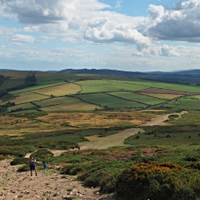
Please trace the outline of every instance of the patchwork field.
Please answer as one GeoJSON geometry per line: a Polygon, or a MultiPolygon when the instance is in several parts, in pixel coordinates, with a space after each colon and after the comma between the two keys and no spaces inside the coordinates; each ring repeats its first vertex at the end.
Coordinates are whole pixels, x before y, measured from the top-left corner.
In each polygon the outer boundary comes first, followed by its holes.
{"type": "Polygon", "coordinates": [[[36,107],[31,103],[23,103],[25,104],[20,104],[15,106],[9,107],[8,110],[9,112],[13,111],[17,110],[16,111],[20,109],[35,109],[36,107]]]}
{"type": "Polygon", "coordinates": [[[162,103],[166,101],[166,100],[156,98],[144,95],[138,94],[139,93],[127,92],[115,92],[113,93],[109,93],[112,95],[125,99],[134,101],[149,105],[153,105],[162,103]]]}
{"type": "Polygon", "coordinates": [[[9,93],[11,94],[16,94],[26,92],[37,90],[50,87],[55,86],[66,84],[66,82],[60,82],[56,83],[52,84],[53,83],[46,85],[40,85],[29,87],[28,87],[24,89],[16,90],[9,93]]]}
{"type": "Polygon", "coordinates": [[[78,85],[71,83],[62,85],[58,86],[50,87],[44,89],[36,90],[33,92],[41,94],[48,95],[50,96],[52,93],[54,96],[58,96],[69,95],[79,93],[77,92],[81,91],[80,87],[78,85]]]}
{"type": "Polygon", "coordinates": [[[162,94],[152,93],[142,93],[142,94],[150,96],[161,99],[165,99],[169,100],[181,97],[183,95],[169,94],[164,94],[160,93],[162,94]]]}
{"type": "MultiPolygon", "coordinates": [[[[197,93],[185,92],[184,92],[176,90],[163,89],[159,88],[148,88],[150,89],[146,89],[139,92],[146,93],[151,93],[164,94],[168,94],[183,95],[193,95],[197,93]]],[[[196,89],[196,91],[200,90],[198,88],[194,89],[196,88],[193,88],[194,92],[196,89]]],[[[187,90],[187,87],[184,89],[187,90]]]]}
{"type": "Polygon", "coordinates": [[[98,93],[96,94],[86,94],[76,95],[76,96],[85,101],[91,103],[98,105],[111,107],[112,108],[117,108],[130,107],[134,108],[147,106],[145,104],[139,103],[133,101],[129,101],[124,99],[118,98],[108,94],[102,93],[98,93]]]}
{"type": "Polygon", "coordinates": [[[177,103],[171,103],[165,106],[173,108],[174,109],[179,109],[189,111],[195,111],[200,109],[200,100],[192,98],[193,97],[185,97],[178,99],[177,103]]]}
{"type": "Polygon", "coordinates": [[[82,90],[81,94],[82,93],[90,93],[112,91],[128,90],[133,91],[137,91],[149,88],[149,86],[135,85],[122,82],[124,81],[100,80],[90,80],[86,81],[76,82],[81,86],[82,90]]]}
{"type": "MultiPolygon", "coordinates": [[[[32,101],[39,100],[43,99],[50,98],[50,95],[49,97],[41,94],[39,94],[32,92],[27,92],[23,93],[20,93],[15,95],[15,96],[12,100],[12,102],[16,103],[14,104],[19,104],[32,101]]],[[[0,100],[0,105],[2,105],[8,102],[10,101],[8,101],[2,102],[4,101],[0,100]]]]}
{"type": "Polygon", "coordinates": [[[96,108],[100,109],[102,107],[98,106],[83,102],[79,99],[78,98],[66,97],[60,97],[58,98],[53,98],[48,100],[40,101],[35,101],[34,103],[39,106],[41,110],[46,111],[55,111],[59,110],[63,111],[82,110],[94,110],[96,108]]]}

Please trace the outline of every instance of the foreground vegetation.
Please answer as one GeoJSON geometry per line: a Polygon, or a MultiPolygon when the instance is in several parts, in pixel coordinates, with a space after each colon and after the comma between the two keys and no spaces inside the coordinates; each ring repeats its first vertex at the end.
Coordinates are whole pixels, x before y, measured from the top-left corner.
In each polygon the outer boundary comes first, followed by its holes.
{"type": "Polygon", "coordinates": [[[29,170],[25,156],[28,152],[38,160],[38,170],[42,169],[42,162],[46,161],[51,171],[57,163],[62,167],[61,174],[77,175],[78,179],[87,187],[99,187],[102,192],[107,193],[116,192],[117,198],[125,200],[130,199],[144,200],[149,199],[182,199],[200,199],[200,191],[199,187],[200,181],[200,112],[198,111],[200,102],[200,87],[140,80],[117,77],[59,74],[27,72],[19,74],[10,74],[10,78],[5,79],[6,73],[0,77],[1,90],[0,143],[0,159],[12,158],[11,165],[21,164],[17,171],[21,172],[29,170]],[[127,129],[134,130],[124,141],[124,146],[108,148],[100,150],[90,149],[84,149],[84,144],[95,142],[101,138],[116,135],[127,129]],[[153,121],[157,117],[171,113],[170,117],[162,125],[146,126],[147,122],[153,121]],[[62,155],[54,157],[53,152],[57,150],[65,150],[62,155]],[[177,114],[184,110],[188,110],[181,117],[177,114]],[[73,151],[73,147],[82,149],[73,151]],[[140,130],[136,135],[135,130],[140,130]],[[95,138],[94,142],[89,140],[95,138]]]}

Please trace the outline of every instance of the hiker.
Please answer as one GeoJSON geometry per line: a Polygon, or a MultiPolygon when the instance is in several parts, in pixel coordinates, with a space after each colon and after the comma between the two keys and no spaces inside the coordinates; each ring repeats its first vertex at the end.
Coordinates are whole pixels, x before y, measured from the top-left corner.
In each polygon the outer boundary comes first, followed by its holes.
{"type": "Polygon", "coordinates": [[[80,146],[78,146],[78,150],[80,151],[80,146]]]}
{"type": "Polygon", "coordinates": [[[21,154],[20,152],[19,157],[22,157],[22,153],[21,154]]]}
{"type": "Polygon", "coordinates": [[[35,174],[37,177],[37,171],[36,166],[35,162],[36,164],[36,159],[33,158],[33,156],[30,156],[30,160],[27,162],[30,163],[30,167],[31,177],[32,175],[32,170],[35,170],[35,174]]]}
{"type": "Polygon", "coordinates": [[[44,166],[43,164],[44,168],[44,173],[46,173],[46,171],[47,165],[45,161],[43,162],[44,166]]]}
{"type": "Polygon", "coordinates": [[[58,164],[56,167],[56,170],[60,171],[61,169],[61,168],[58,164]]]}
{"type": "Polygon", "coordinates": [[[75,150],[75,145],[73,145],[73,150],[75,150]]]}

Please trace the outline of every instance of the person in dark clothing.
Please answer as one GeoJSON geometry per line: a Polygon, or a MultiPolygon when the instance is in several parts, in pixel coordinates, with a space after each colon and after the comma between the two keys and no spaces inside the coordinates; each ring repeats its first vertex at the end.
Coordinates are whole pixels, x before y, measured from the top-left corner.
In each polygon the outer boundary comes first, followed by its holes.
{"type": "Polygon", "coordinates": [[[32,170],[35,170],[35,174],[37,177],[37,171],[36,166],[35,162],[36,164],[36,159],[33,158],[33,156],[31,156],[29,161],[27,162],[30,163],[30,167],[31,177],[32,175],[32,170]]]}

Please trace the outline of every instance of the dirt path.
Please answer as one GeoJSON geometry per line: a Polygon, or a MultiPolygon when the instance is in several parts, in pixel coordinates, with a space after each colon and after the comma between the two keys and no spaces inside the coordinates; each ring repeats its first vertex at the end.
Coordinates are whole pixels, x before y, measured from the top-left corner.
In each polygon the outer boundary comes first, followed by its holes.
{"type": "Polygon", "coordinates": [[[146,124],[143,125],[145,126],[149,126],[160,125],[169,118],[170,115],[179,115],[179,119],[180,118],[182,114],[189,113],[187,111],[183,111],[180,113],[173,113],[161,116],[154,120],[154,121],[146,123],[146,124]]]}
{"type": "Polygon", "coordinates": [[[97,137],[91,136],[93,137],[87,137],[90,141],[89,143],[85,144],[86,143],[81,143],[80,145],[82,150],[87,149],[107,149],[108,147],[117,146],[125,146],[124,142],[124,138],[125,139],[130,136],[139,133],[137,132],[143,130],[139,128],[131,128],[133,129],[128,129],[116,134],[110,136],[99,138],[101,137],[95,136],[97,137]]]}
{"type": "MultiPolygon", "coordinates": [[[[95,136],[86,137],[89,141],[90,142],[79,143],[80,147],[81,145],[81,150],[90,149],[106,149],[110,147],[117,146],[127,146],[124,144],[124,140],[129,137],[136,134],[140,131],[142,131],[142,129],[138,128],[130,128],[132,129],[128,129],[116,134],[109,136],[105,137],[101,137],[95,136]]],[[[160,116],[151,122],[149,122],[143,125],[144,126],[148,126],[161,125],[164,121],[168,119],[170,115],[179,115],[180,118],[182,116],[180,115],[187,113],[187,111],[184,111],[180,113],[173,113],[160,116]]],[[[55,155],[53,156],[58,156],[62,154],[64,152],[66,152],[66,150],[57,150],[51,152],[55,155]]],[[[31,154],[28,154],[24,157],[29,158],[31,154]]]]}
{"type": "MultiPolygon", "coordinates": [[[[100,138],[101,137],[95,136],[88,137],[86,138],[90,140],[90,142],[84,143],[80,143],[81,149],[105,149],[109,147],[118,146],[125,146],[124,141],[127,138],[138,133],[140,131],[142,131],[142,129],[136,128],[130,128],[132,129],[128,129],[114,135],[109,136],[100,138]]],[[[150,126],[159,125],[163,123],[164,121],[168,119],[170,115],[174,115],[175,114],[179,115],[180,118],[181,116],[181,115],[186,113],[188,112],[184,111],[181,113],[174,113],[161,116],[155,119],[154,121],[144,124],[144,126],[150,126]]]]}
{"type": "MultiPolygon", "coordinates": [[[[37,176],[30,176],[30,172],[17,172],[18,166],[11,166],[10,163],[11,160],[4,160],[0,162],[0,200],[11,200],[15,199],[28,200],[59,200],[63,199],[96,200],[114,200],[113,195],[108,195],[102,196],[99,192],[99,188],[86,188],[78,181],[76,176],[61,175],[60,173],[54,170],[55,166],[50,169],[50,165],[45,175],[43,171],[39,171],[37,176]]],[[[87,149],[92,148],[99,149],[103,149],[114,146],[122,146],[124,139],[141,131],[143,129],[137,128],[131,128],[123,131],[117,134],[101,138],[96,136],[88,137],[92,140],[87,143],[82,143],[81,149],[87,149]]],[[[149,126],[162,124],[171,114],[160,117],[153,121],[145,124],[149,126]]],[[[58,156],[66,150],[59,150],[57,151],[53,151],[54,155],[58,156]]],[[[180,116],[186,112],[184,112],[178,115],[180,116]]],[[[31,155],[27,155],[28,158],[31,155]]]]}
{"type": "MultiPolygon", "coordinates": [[[[57,172],[53,172],[48,169],[45,175],[43,171],[39,171],[37,177],[33,172],[33,176],[30,176],[30,172],[17,172],[17,168],[20,166],[11,166],[9,161],[12,161],[7,159],[0,162],[0,199],[9,200],[17,199],[30,200],[51,200],[72,199],[76,199],[83,200],[81,199],[90,200],[101,200],[105,199],[99,192],[99,188],[86,188],[81,185],[80,181],[78,181],[76,176],[72,176],[64,175],[64,176],[57,172]]],[[[112,196],[108,200],[113,200],[112,196]]]]}

